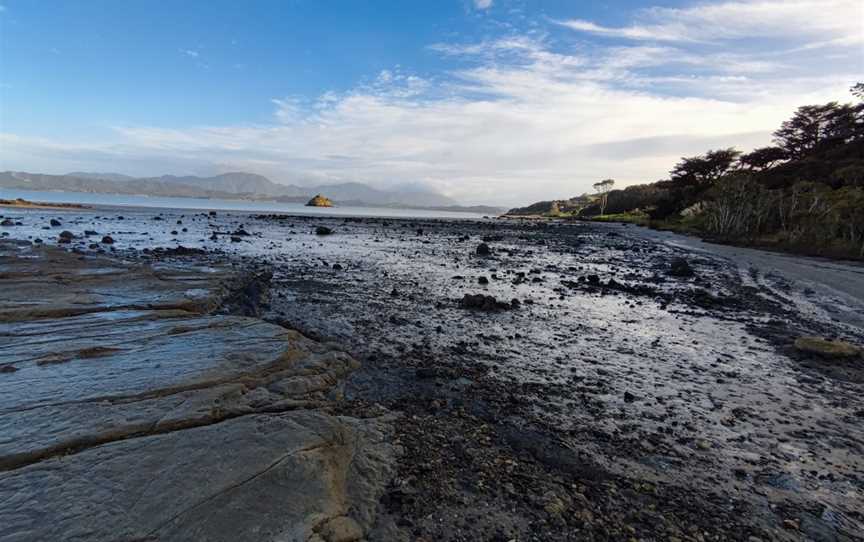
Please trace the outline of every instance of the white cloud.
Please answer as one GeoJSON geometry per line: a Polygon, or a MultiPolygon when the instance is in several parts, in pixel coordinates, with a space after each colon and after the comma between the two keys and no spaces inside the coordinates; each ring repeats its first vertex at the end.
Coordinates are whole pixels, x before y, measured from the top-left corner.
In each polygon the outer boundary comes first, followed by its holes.
{"type": "MultiPolygon", "coordinates": [[[[631,45],[571,45],[526,35],[515,35],[474,43],[438,43],[429,48],[458,62],[461,69],[424,78],[396,67],[371,75],[368,81],[346,91],[330,91],[313,98],[283,97],[273,99],[274,115],[272,123],[171,129],[149,126],[118,126],[111,141],[69,145],[8,135],[0,141],[4,150],[1,168],[25,169],[24,164],[57,165],[58,170],[87,169],[119,169],[118,163],[131,163],[142,175],[189,171],[209,167],[258,172],[284,182],[358,181],[381,185],[408,181],[425,183],[467,203],[514,204],[586,192],[597,179],[613,177],[622,185],[661,179],[680,156],[733,145],[745,149],[770,142],[770,133],[801,104],[850,99],[847,90],[864,68],[846,42],[830,45],[846,60],[830,61],[813,46],[815,33],[791,37],[776,30],[773,35],[783,35],[782,48],[769,39],[767,46],[734,48],[684,41],[699,34],[681,31],[682,39],[631,45]],[[814,53],[788,56],[796,48],[814,53]]],[[[707,6],[675,11],[674,23],[713,20],[707,6]]],[[[740,24],[722,31],[728,35],[747,36],[740,24]]],[[[815,23],[825,29],[837,23],[833,15],[815,23]]],[[[749,29],[760,32],[776,24],[763,21],[749,29]]],[[[651,10],[641,17],[657,17],[671,10],[651,10]]],[[[822,38],[845,39],[846,35],[826,33],[822,38]]],[[[705,38],[716,39],[720,34],[705,31],[705,38]]],[[[717,4],[728,15],[731,4],[717,4]]]]}
{"type": "Polygon", "coordinates": [[[180,52],[185,55],[194,58],[198,58],[199,56],[199,52],[194,50],[186,49],[181,49],[180,52]]]}
{"type": "Polygon", "coordinates": [[[715,40],[729,40],[751,38],[796,38],[805,37],[823,40],[825,36],[860,43],[864,32],[864,4],[859,0],[745,0],[706,4],[683,8],[652,8],[641,11],[632,25],[620,27],[606,27],[581,19],[558,21],[562,25],[578,31],[605,36],[635,40],[700,42],[715,40]]]}
{"type": "Polygon", "coordinates": [[[491,8],[493,4],[493,0],[473,0],[474,6],[476,9],[483,10],[491,8]]]}

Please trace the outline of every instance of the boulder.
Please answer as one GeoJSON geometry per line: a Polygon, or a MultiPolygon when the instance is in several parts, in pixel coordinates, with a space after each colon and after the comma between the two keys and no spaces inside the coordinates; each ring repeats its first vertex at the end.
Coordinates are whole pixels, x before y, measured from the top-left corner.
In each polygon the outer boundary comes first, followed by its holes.
{"type": "Polygon", "coordinates": [[[306,206],[315,207],[333,207],[333,201],[319,194],[310,199],[306,204],[306,206]]]}
{"type": "Polygon", "coordinates": [[[682,258],[676,258],[671,261],[667,274],[667,275],[672,276],[686,278],[695,276],[695,272],[688,262],[682,258]]]}
{"type": "Polygon", "coordinates": [[[853,358],[862,355],[862,348],[847,342],[838,340],[828,340],[823,338],[810,336],[803,336],[795,340],[794,347],[800,352],[826,358],[853,358]]]}
{"type": "Polygon", "coordinates": [[[465,294],[460,301],[460,306],[463,308],[488,312],[506,310],[515,307],[512,305],[498,301],[494,296],[481,294],[465,294]]]}

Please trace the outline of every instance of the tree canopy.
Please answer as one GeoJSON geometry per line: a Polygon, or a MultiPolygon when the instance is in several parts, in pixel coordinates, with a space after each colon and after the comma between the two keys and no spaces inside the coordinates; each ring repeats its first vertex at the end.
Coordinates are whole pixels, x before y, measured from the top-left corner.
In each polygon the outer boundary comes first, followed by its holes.
{"type": "Polygon", "coordinates": [[[687,158],[682,158],[670,173],[671,180],[686,185],[710,185],[732,169],[741,153],[733,148],[712,150],[703,155],[687,158]]]}

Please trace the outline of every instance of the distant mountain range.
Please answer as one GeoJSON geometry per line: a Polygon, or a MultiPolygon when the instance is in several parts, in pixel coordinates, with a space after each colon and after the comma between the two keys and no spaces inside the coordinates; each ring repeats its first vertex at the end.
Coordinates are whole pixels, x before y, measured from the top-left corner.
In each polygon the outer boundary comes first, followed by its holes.
{"type": "Polygon", "coordinates": [[[354,182],[306,187],[278,184],[260,175],[242,172],[234,172],[208,177],[164,175],[160,177],[138,178],[111,172],[73,172],[63,175],[53,175],[6,171],[0,173],[0,188],[40,191],[58,191],[131,195],[258,200],[304,203],[317,194],[325,195],[338,205],[361,206],[378,206],[412,208],[426,208],[496,214],[504,209],[484,206],[462,207],[453,199],[432,191],[420,189],[406,189],[382,190],[354,182]]]}

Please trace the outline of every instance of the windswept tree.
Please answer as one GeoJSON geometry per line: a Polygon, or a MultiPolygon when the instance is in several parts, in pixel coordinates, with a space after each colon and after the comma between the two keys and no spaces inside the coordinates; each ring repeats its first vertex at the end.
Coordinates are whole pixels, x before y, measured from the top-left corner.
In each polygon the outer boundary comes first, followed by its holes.
{"type": "Polygon", "coordinates": [[[849,104],[841,104],[832,102],[822,105],[812,105],[799,107],[793,117],[782,124],[780,129],[774,132],[775,144],[785,150],[792,159],[801,159],[819,150],[836,146],[864,137],[862,130],[862,107],[849,104]]]}
{"type": "Polygon", "coordinates": [[[713,150],[703,155],[687,158],[682,158],[670,173],[671,180],[679,184],[705,186],[713,184],[732,169],[741,152],[733,148],[713,150]]]}
{"type": "Polygon", "coordinates": [[[854,85],[849,91],[860,100],[864,100],[864,83],[860,82],[854,85]]]}
{"type": "Polygon", "coordinates": [[[784,149],[769,146],[755,149],[752,152],[741,155],[738,160],[740,165],[746,169],[754,171],[761,171],[773,167],[779,163],[788,159],[788,155],[784,149]]]}
{"type": "Polygon", "coordinates": [[[613,189],[615,182],[613,179],[605,179],[594,184],[593,187],[598,194],[599,194],[600,214],[604,216],[607,205],[609,192],[613,189]]]}

